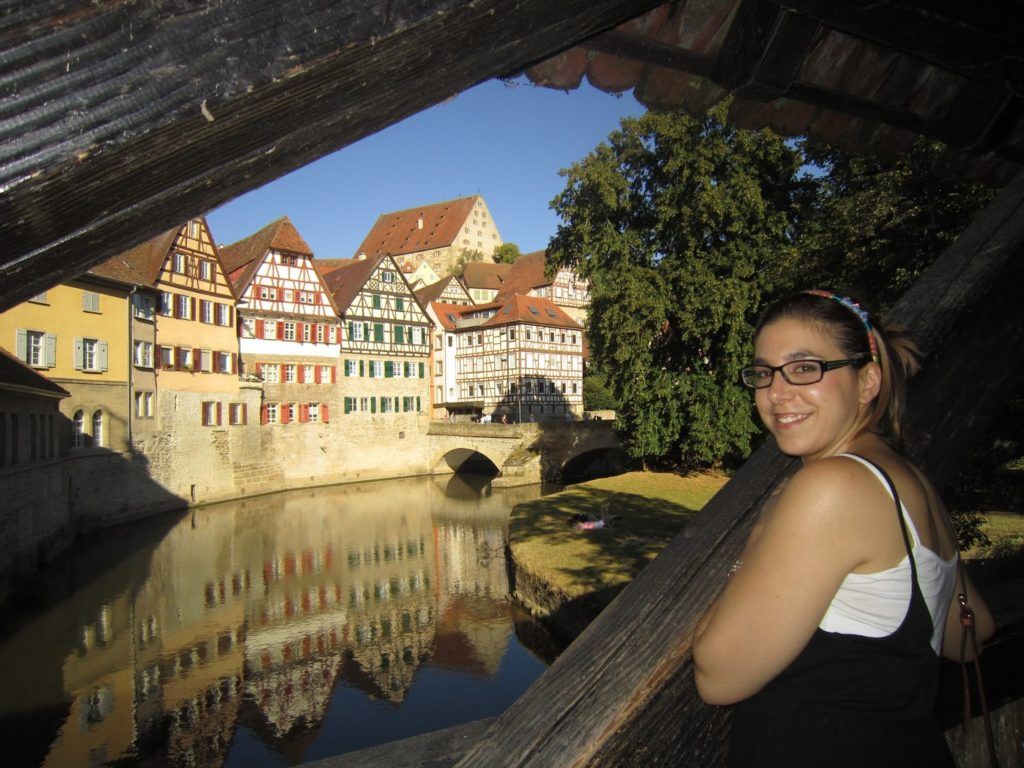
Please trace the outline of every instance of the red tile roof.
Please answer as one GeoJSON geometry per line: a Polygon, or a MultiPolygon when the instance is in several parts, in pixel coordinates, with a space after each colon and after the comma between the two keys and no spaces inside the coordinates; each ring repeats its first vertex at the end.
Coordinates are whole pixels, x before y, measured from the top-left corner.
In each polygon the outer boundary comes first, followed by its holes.
{"type": "Polygon", "coordinates": [[[422,287],[414,292],[418,301],[422,306],[426,306],[438,300],[444,291],[455,279],[453,276],[449,276],[433,283],[422,287]]]}
{"type": "Polygon", "coordinates": [[[522,322],[546,326],[570,328],[574,330],[583,331],[582,326],[574,320],[560,308],[548,299],[517,294],[509,298],[496,313],[481,325],[489,327],[498,326],[518,322],[522,322]]]}
{"type": "Polygon", "coordinates": [[[523,254],[512,264],[500,287],[498,296],[502,297],[517,294],[527,294],[531,290],[538,287],[550,285],[554,280],[545,276],[546,262],[546,249],[527,254],[523,254]]]}
{"type": "Polygon", "coordinates": [[[251,281],[266,254],[272,249],[294,254],[312,257],[313,252],[286,215],[272,222],[254,234],[235,243],[220,248],[221,263],[237,295],[241,296],[251,281]]]}
{"type": "Polygon", "coordinates": [[[461,312],[470,308],[464,305],[457,305],[434,301],[429,306],[433,308],[434,312],[442,326],[447,330],[455,330],[457,326],[457,322],[461,317],[461,312]]]}
{"type": "Polygon", "coordinates": [[[0,390],[6,390],[33,396],[38,396],[62,398],[69,396],[69,392],[53,382],[30,367],[6,350],[0,348],[0,390]]]}
{"type": "Polygon", "coordinates": [[[365,253],[367,257],[383,255],[401,255],[448,247],[455,242],[460,231],[471,212],[479,195],[382,214],[357,250],[356,255],[365,253]]]}
{"type": "Polygon", "coordinates": [[[500,290],[502,284],[511,269],[512,265],[502,263],[498,264],[487,261],[471,262],[466,265],[461,281],[467,289],[475,288],[479,289],[500,290]]]}
{"type": "Polygon", "coordinates": [[[180,226],[169,230],[129,250],[115,256],[89,270],[91,274],[129,284],[151,286],[156,283],[163,265],[181,229],[180,226]]]}
{"type": "Polygon", "coordinates": [[[324,280],[333,298],[339,314],[344,314],[363,287],[372,275],[377,266],[388,257],[384,254],[364,259],[332,260],[327,263],[331,265],[330,271],[325,270],[323,274],[324,280]]]}

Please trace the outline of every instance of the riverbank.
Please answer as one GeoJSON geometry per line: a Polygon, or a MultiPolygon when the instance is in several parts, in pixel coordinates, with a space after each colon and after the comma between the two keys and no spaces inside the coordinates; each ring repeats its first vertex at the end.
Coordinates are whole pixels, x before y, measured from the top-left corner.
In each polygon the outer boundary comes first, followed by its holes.
{"type": "Polygon", "coordinates": [[[509,522],[509,545],[515,597],[536,617],[541,618],[562,641],[570,641],[652,560],[728,479],[723,473],[696,474],[684,477],[669,473],[633,472],[571,486],[562,492],[515,506],[509,522]]]}

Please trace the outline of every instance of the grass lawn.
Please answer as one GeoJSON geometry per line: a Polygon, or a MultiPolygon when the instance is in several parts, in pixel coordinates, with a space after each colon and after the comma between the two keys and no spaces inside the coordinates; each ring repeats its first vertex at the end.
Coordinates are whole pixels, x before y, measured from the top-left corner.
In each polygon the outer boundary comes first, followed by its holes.
{"type": "Polygon", "coordinates": [[[572,486],[559,493],[517,505],[510,518],[509,541],[516,567],[530,574],[567,600],[627,584],[673,537],[728,479],[721,474],[697,474],[684,477],[669,473],[632,472],[572,486]],[[576,530],[569,523],[569,518],[576,513],[621,517],[614,527],[589,531],[576,530]]]}

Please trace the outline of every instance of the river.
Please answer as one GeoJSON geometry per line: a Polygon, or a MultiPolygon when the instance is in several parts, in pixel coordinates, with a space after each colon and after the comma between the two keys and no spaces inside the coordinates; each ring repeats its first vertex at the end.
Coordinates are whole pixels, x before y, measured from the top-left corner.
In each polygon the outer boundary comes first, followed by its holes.
{"type": "Polygon", "coordinates": [[[440,478],[416,478],[288,492],[210,506],[93,534],[32,583],[5,615],[0,635],[0,763],[9,766],[283,766],[338,754],[501,713],[544,669],[546,664],[517,640],[516,623],[529,621],[510,602],[504,550],[510,507],[543,493],[539,486],[491,491],[489,483],[458,475],[440,478]]]}

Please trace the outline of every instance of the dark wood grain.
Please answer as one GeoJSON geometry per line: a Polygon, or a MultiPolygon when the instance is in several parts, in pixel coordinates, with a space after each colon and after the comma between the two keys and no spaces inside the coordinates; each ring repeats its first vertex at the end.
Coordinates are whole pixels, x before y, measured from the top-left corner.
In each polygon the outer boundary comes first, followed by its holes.
{"type": "Polygon", "coordinates": [[[517,69],[658,5],[650,0],[483,1],[415,0],[335,2],[331,0],[226,0],[216,3],[176,2],[98,3],[74,14],[61,2],[7,2],[0,31],[6,44],[0,56],[0,184],[0,310],[176,224],[487,79],[517,69]]]}

